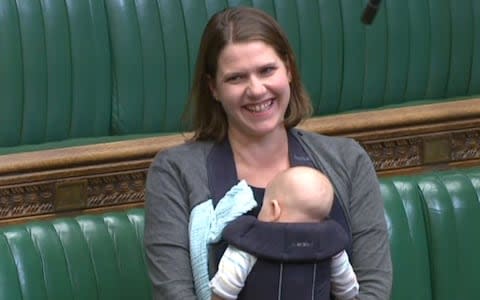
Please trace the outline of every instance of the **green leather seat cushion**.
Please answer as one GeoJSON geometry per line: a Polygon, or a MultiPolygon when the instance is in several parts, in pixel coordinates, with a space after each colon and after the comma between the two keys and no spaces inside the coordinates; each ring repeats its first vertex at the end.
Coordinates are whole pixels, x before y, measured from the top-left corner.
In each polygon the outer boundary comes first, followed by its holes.
{"type": "Polygon", "coordinates": [[[47,222],[33,222],[26,225],[0,228],[0,256],[2,260],[0,267],[0,299],[18,300],[69,299],[100,299],[104,300],[125,299],[151,299],[150,283],[147,277],[142,243],[144,222],[143,210],[135,209],[127,212],[106,214],[101,216],[87,215],[74,218],[62,218],[47,222]]]}

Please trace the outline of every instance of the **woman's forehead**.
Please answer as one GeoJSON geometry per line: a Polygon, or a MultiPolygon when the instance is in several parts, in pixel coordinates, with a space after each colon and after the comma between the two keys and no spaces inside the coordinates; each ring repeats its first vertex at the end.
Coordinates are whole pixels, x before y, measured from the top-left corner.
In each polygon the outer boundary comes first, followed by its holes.
{"type": "Polygon", "coordinates": [[[261,41],[248,41],[250,42],[232,43],[227,44],[220,53],[218,60],[218,72],[222,73],[235,72],[241,71],[242,69],[246,70],[253,67],[257,67],[266,64],[273,63],[277,63],[282,60],[280,59],[273,47],[261,41]]]}

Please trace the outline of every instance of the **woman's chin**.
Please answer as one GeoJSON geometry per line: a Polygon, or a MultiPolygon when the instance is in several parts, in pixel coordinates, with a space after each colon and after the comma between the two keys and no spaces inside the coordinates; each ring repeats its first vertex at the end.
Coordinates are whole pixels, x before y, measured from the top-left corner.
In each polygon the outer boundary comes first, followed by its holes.
{"type": "Polygon", "coordinates": [[[273,135],[285,129],[282,123],[281,125],[275,124],[263,124],[258,126],[251,128],[251,132],[253,136],[260,137],[266,137],[270,135],[273,135]]]}

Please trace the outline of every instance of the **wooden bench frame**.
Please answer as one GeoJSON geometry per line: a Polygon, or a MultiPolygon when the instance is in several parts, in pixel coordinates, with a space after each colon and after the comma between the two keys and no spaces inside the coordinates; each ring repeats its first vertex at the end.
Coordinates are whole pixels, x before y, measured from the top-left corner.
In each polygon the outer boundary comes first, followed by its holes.
{"type": "MultiPolygon", "coordinates": [[[[143,205],[146,172],[152,159],[157,152],[181,143],[188,138],[189,134],[173,135],[75,147],[5,155],[0,156],[0,224],[21,222],[34,218],[46,218],[54,216],[76,214],[87,211],[96,212],[143,205]]],[[[299,127],[312,131],[335,136],[349,136],[359,141],[372,158],[379,176],[383,176],[414,173],[435,169],[445,169],[455,167],[466,167],[480,164],[480,98],[459,101],[361,112],[311,118],[299,127]]]]}

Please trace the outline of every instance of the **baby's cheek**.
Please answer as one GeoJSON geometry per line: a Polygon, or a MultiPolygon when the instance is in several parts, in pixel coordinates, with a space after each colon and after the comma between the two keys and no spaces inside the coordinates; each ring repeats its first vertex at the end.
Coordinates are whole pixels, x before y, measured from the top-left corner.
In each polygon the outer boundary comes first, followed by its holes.
{"type": "Polygon", "coordinates": [[[269,221],[268,220],[267,216],[268,214],[264,208],[264,206],[261,207],[263,208],[261,208],[257,217],[258,220],[265,222],[269,221]]]}

